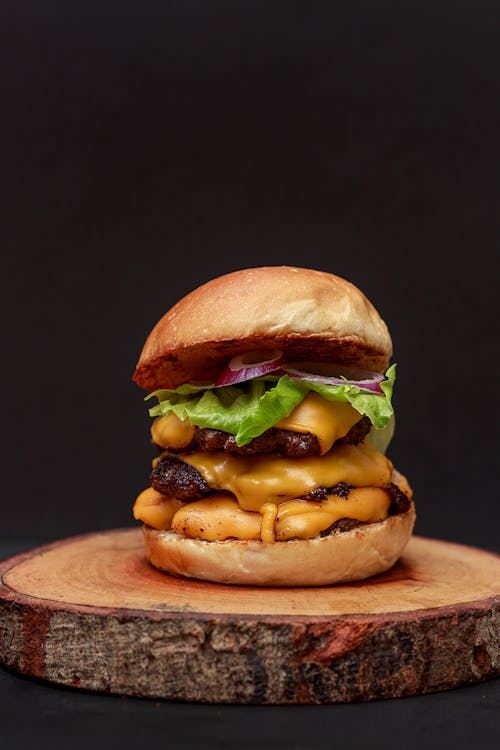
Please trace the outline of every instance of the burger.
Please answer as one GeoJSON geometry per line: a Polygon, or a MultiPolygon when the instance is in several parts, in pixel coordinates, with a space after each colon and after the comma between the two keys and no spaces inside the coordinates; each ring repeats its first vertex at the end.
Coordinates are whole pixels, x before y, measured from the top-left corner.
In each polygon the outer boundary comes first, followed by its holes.
{"type": "Polygon", "coordinates": [[[264,586],[314,586],[361,580],[389,569],[400,556],[411,535],[415,518],[411,487],[385,454],[395,426],[391,401],[396,365],[389,366],[393,348],[387,327],[371,303],[356,286],[337,276],[316,270],[284,266],[243,269],[209,281],[183,298],[161,318],[148,336],[133,377],[149,394],[152,442],[159,453],[153,460],[149,487],[138,496],[133,509],[135,519],[142,520],[147,558],[155,567],[170,574],[223,583],[264,586]]]}

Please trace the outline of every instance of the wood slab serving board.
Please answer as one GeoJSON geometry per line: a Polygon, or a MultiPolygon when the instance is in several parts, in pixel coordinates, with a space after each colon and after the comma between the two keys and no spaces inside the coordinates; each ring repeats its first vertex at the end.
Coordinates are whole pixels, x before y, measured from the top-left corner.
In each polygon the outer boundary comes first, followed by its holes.
{"type": "Polygon", "coordinates": [[[105,692],[190,701],[248,703],[331,703],[396,697],[426,693],[492,678],[500,673],[500,557],[478,549],[416,537],[412,539],[402,559],[388,572],[362,583],[313,588],[263,588],[228,586],[170,577],[150,567],[144,556],[141,532],[134,528],[70,538],[17,556],[0,564],[0,661],[13,670],[64,685],[105,692]]]}

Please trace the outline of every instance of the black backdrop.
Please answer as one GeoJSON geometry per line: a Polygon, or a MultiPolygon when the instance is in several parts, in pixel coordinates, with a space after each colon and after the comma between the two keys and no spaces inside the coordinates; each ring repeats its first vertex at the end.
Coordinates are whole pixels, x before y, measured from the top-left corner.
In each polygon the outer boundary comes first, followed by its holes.
{"type": "Polygon", "coordinates": [[[148,419],[141,392],[129,380],[144,339],[152,325],[180,296],[212,277],[238,268],[268,264],[306,265],[343,275],[361,287],[382,313],[392,332],[399,377],[396,390],[397,432],[390,455],[415,486],[420,534],[488,546],[498,543],[499,510],[496,474],[497,298],[495,243],[499,226],[499,15],[490,2],[309,2],[190,0],[175,2],[4,0],[0,7],[2,198],[3,497],[0,532],[3,538],[54,539],[67,534],[132,524],[130,509],[136,493],[146,486],[149,460],[148,419]]]}

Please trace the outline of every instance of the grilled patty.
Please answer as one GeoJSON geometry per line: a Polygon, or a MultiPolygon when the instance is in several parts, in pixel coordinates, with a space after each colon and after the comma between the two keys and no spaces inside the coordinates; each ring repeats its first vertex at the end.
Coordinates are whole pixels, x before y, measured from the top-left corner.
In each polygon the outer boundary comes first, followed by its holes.
{"type": "Polygon", "coordinates": [[[320,447],[316,435],[309,433],[299,433],[277,428],[271,428],[245,445],[237,446],[235,436],[221,431],[207,428],[203,429],[198,428],[195,433],[196,449],[207,452],[224,451],[243,455],[277,453],[289,457],[303,457],[320,453],[320,447]]]}
{"type": "MultiPolygon", "coordinates": [[[[289,457],[303,457],[321,454],[320,446],[316,435],[309,433],[299,433],[279,428],[271,428],[245,445],[238,447],[234,435],[216,429],[196,427],[193,439],[189,445],[182,449],[182,454],[200,450],[206,452],[224,451],[243,455],[275,453],[289,457]]],[[[370,419],[365,416],[360,419],[343,438],[339,439],[335,444],[357,444],[365,438],[371,427],[370,419]]]]}
{"type": "Polygon", "coordinates": [[[184,502],[191,502],[200,499],[205,495],[213,491],[195,467],[185,463],[174,456],[163,457],[152,471],[150,477],[153,488],[163,494],[173,496],[184,502]]]}
{"type": "MultiPolygon", "coordinates": [[[[166,456],[161,459],[153,470],[150,476],[153,488],[162,494],[173,496],[186,503],[200,499],[214,491],[207,483],[195,467],[185,463],[174,456],[166,456]]],[[[329,495],[335,495],[346,498],[353,487],[346,482],[340,482],[331,488],[319,487],[302,497],[302,499],[320,501],[324,499],[329,495]]],[[[389,483],[386,488],[390,492],[392,499],[388,515],[396,515],[409,509],[410,502],[407,496],[393,483],[389,483]]]]}

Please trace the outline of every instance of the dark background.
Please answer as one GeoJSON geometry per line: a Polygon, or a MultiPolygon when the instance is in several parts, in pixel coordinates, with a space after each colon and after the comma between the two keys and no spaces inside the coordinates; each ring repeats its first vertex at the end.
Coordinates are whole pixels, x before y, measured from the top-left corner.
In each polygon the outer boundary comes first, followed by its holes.
{"type": "Polygon", "coordinates": [[[495,420],[498,300],[494,258],[499,226],[499,7],[485,2],[266,2],[181,0],[174,2],[3,0],[0,13],[3,94],[1,106],[3,271],[3,483],[2,536],[50,539],[74,533],[130,524],[133,498],[146,485],[150,456],[147,412],[140,392],[130,379],[144,339],[156,320],[180,297],[207,279],[238,268],[266,264],[302,265],[332,271],[358,284],[375,304],[391,329],[399,375],[395,399],[399,427],[390,455],[415,486],[420,534],[489,546],[498,540],[495,420]]]}
{"type": "MultiPolygon", "coordinates": [[[[131,376],[147,331],[178,298],[209,278],[238,268],[267,264],[305,265],[341,274],[360,286],[378,308],[391,329],[399,372],[395,398],[398,426],[390,456],[411,479],[417,496],[418,533],[492,548],[497,546],[500,517],[497,487],[498,278],[495,263],[499,230],[500,14],[496,3],[434,0],[407,2],[338,0],[334,2],[185,0],[73,0],[3,0],[0,4],[0,107],[2,274],[2,504],[0,526],[2,555],[70,534],[130,524],[134,496],[146,486],[150,457],[147,412],[131,376]]],[[[441,695],[361,706],[298,709],[180,706],[85,695],[44,687],[0,672],[2,738],[11,747],[124,747],[153,739],[192,746],[245,747],[441,747],[444,736],[455,746],[498,747],[498,682],[441,695]]]]}

